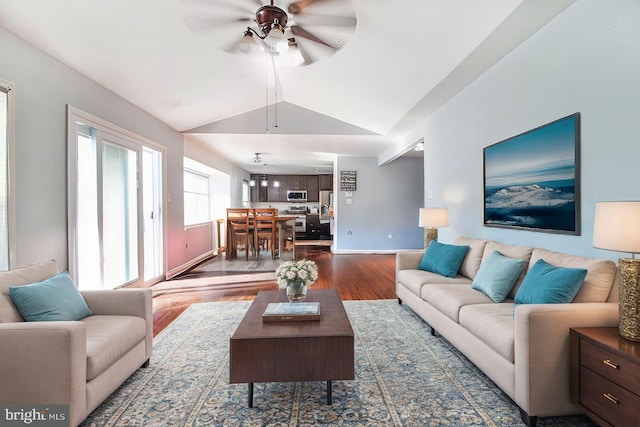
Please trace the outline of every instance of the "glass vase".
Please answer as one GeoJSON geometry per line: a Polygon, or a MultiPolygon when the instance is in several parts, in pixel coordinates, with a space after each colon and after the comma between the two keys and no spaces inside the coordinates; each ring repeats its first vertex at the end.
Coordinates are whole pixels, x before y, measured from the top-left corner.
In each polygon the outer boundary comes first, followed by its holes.
{"type": "Polygon", "coordinates": [[[307,285],[303,283],[288,283],[286,289],[286,293],[287,297],[290,302],[301,302],[305,299],[307,291],[307,285]]]}

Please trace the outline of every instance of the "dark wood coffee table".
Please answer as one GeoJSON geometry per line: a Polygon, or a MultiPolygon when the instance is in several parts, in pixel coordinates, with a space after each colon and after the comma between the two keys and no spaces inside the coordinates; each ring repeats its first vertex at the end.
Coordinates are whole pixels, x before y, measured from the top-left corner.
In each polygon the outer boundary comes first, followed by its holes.
{"type": "Polygon", "coordinates": [[[333,289],[309,290],[305,302],[320,302],[320,320],[302,321],[263,322],[262,315],[270,302],[287,302],[285,290],[259,292],[230,340],[229,383],[248,383],[248,406],[253,407],[253,383],[258,382],[327,381],[327,404],[331,404],[331,382],[335,380],[354,380],[354,333],[337,290],[333,289]]]}

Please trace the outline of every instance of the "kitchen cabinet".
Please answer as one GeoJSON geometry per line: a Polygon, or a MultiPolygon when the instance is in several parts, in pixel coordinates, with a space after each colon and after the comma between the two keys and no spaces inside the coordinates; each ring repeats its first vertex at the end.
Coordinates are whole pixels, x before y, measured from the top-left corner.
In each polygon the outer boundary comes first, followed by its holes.
{"type": "Polygon", "coordinates": [[[320,224],[319,215],[312,214],[308,214],[306,218],[306,238],[310,240],[318,240],[320,237],[320,224]]]}
{"type": "Polygon", "coordinates": [[[255,181],[256,185],[250,188],[250,200],[253,202],[287,202],[287,190],[307,190],[307,201],[311,203],[315,203],[319,202],[319,191],[332,190],[333,186],[333,175],[329,174],[315,175],[266,175],[268,186],[266,187],[261,186],[261,180],[266,176],[264,175],[252,174],[250,179],[255,181]],[[273,185],[275,181],[279,181],[279,188],[273,185]]]}
{"type": "Polygon", "coordinates": [[[261,187],[261,181],[262,175],[254,175],[253,173],[250,177],[251,180],[255,182],[255,185],[250,187],[250,202],[268,202],[268,187],[261,187]]]}
{"type": "Polygon", "coordinates": [[[306,176],[304,175],[289,175],[288,178],[288,190],[306,190],[306,176]]]}
{"type": "Polygon", "coordinates": [[[289,188],[289,180],[287,175],[268,175],[268,193],[267,197],[269,202],[287,202],[287,192],[289,188]],[[273,185],[278,181],[279,186],[273,185]]]}
{"type": "Polygon", "coordinates": [[[331,174],[322,174],[318,176],[319,182],[319,188],[317,188],[321,191],[329,190],[333,190],[333,175],[331,174]]]}
{"type": "Polygon", "coordinates": [[[307,175],[306,178],[307,202],[319,202],[319,180],[317,175],[307,175]]]}

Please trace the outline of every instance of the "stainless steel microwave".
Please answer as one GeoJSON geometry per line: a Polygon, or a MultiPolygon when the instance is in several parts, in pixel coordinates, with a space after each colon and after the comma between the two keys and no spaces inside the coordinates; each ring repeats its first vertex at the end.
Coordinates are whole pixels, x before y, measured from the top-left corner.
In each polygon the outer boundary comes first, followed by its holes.
{"type": "Polygon", "coordinates": [[[291,190],[287,191],[287,201],[292,202],[306,202],[307,200],[307,191],[301,190],[291,190]]]}

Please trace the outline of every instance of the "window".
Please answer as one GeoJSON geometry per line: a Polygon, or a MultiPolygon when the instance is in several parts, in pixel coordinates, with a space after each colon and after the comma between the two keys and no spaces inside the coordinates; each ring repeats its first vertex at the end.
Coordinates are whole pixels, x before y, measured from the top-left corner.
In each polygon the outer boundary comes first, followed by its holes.
{"type": "Polygon", "coordinates": [[[209,176],[193,171],[184,169],[184,221],[185,225],[191,225],[206,222],[211,220],[210,211],[209,186],[209,176]]]}
{"type": "Polygon", "coordinates": [[[13,101],[11,84],[0,79],[0,270],[4,271],[9,269],[9,255],[10,251],[9,246],[9,210],[10,206],[9,193],[9,186],[10,182],[9,175],[9,155],[13,137],[13,101]]]}
{"type": "Polygon", "coordinates": [[[109,289],[128,284],[150,283],[157,280],[164,272],[164,256],[163,233],[164,227],[162,194],[163,182],[163,150],[154,144],[104,121],[69,107],[69,210],[69,270],[81,289],[109,289]]]}
{"type": "Polygon", "coordinates": [[[226,218],[226,208],[230,206],[230,176],[227,174],[184,156],[183,160],[184,168],[184,225],[187,226],[211,221],[217,219],[226,218]]]}
{"type": "Polygon", "coordinates": [[[243,207],[248,208],[250,207],[250,188],[249,181],[243,179],[242,186],[242,201],[243,207]]]}

